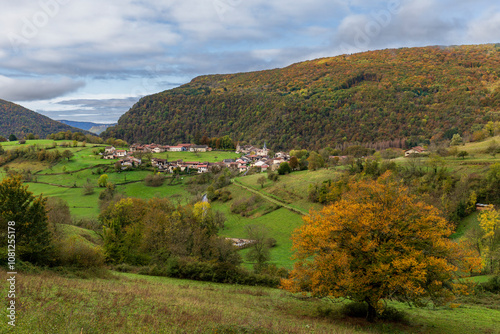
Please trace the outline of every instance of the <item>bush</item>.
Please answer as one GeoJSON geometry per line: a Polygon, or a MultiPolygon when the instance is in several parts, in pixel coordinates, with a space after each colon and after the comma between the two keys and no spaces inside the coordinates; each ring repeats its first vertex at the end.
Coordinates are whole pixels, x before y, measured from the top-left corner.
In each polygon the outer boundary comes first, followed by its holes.
{"type": "Polygon", "coordinates": [[[134,267],[128,264],[124,263],[117,265],[114,268],[116,271],[121,272],[129,273],[133,271],[134,269],[134,267]]]}
{"type": "Polygon", "coordinates": [[[150,175],[146,176],[145,181],[145,185],[148,186],[153,187],[157,187],[162,186],[166,178],[166,176],[162,174],[157,174],[153,175],[150,175]]]}
{"type": "Polygon", "coordinates": [[[83,192],[82,190],[83,195],[92,195],[94,192],[94,188],[92,184],[93,183],[88,182],[87,183],[83,185],[83,192]]]}
{"type": "Polygon", "coordinates": [[[94,267],[100,267],[104,265],[104,254],[102,249],[97,246],[92,246],[77,237],[72,237],[59,241],[57,246],[58,252],[58,258],[60,263],[65,266],[73,266],[85,268],[94,267]]]}
{"type": "Polygon", "coordinates": [[[279,180],[279,176],[278,174],[271,171],[268,174],[268,179],[275,182],[279,180]]]}
{"type": "Polygon", "coordinates": [[[500,293],[500,275],[498,275],[491,278],[486,282],[480,284],[480,287],[486,291],[493,293],[500,293]]]}
{"type": "MultiPolygon", "coordinates": [[[[252,273],[246,270],[227,263],[222,263],[204,262],[195,260],[188,258],[183,259],[175,257],[170,257],[164,265],[155,264],[147,267],[140,268],[139,274],[158,276],[163,276],[176,278],[234,284],[253,285],[272,287],[277,287],[280,283],[280,277],[275,276],[252,273]]],[[[277,272],[283,274],[282,270],[277,272]]]]}
{"type": "Polygon", "coordinates": [[[242,198],[234,201],[231,205],[231,212],[236,214],[240,214],[243,216],[249,216],[251,211],[253,211],[256,207],[262,200],[260,196],[256,195],[254,195],[249,198],[242,198]]]}

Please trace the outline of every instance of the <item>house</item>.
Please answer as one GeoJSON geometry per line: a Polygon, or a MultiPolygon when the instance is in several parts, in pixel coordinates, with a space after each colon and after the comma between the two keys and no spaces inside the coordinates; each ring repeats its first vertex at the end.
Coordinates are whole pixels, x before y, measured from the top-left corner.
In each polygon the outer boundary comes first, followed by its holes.
{"type": "Polygon", "coordinates": [[[409,150],[405,151],[405,157],[407,157],[414,154],[424,154],[428,152],[424,149],[424,148],[420,146],[415,146],[417,147],[414,147],[409,150]]]}
{"type": "Polygon", "coordinates": [[[266,143],[264,143],[264,145],[262,149],[257,149],[256,151],[256,155],[261,156],[267,156],[269,151],[266,146],[266,143]]]}
{"type": "Polygon", "coordinates": [[[208,148],[208,146],[206,145],[193,145],[189,147],[189,151],[192,152],[207,152],[208,148]]]}
{"type": "Polygon", "coordinates": [[[193,144],[183,144],[181,143],[176,145],[179,146],[184,147],[187,152],[193,144]]]}
{"type": "Polygon", "coordinates": [[[151,160],[152,166],[157,168],[160,170],[162,170],[166,168],[168,164],[168,163],[167,159],[152,158],[151,160]]]}
{"type": "Polygon", "coordinates": [[[198,165],[198,173],[205,173],[209,171],[208,166],[209,165],[204,164],[202,165],[198,165]]]}
{"type": "Polygon", "coordinates": [[[141,159],[136,158],[132,156],[128,156],[124,158],[119,160],[120,164],[121,164],[122,168],[138,166],[142,163],[141,159]]]}
{"type": "Polygon", "coordinates": [[[280,158],[285,160],[286,161],[290,159],[290,155],[288,153],[280,151],[280,152],[275,153],[275,158],[280,158]]]}
{"type": "Polygon", "coordinates": [[[241,163],[238,167],[239,172],[242,173],[247,171],[249,167],[246,165],[242,164],[241,163]]]}
{"type": "Polygon", "coordinates": [[[116,158],[117,157],[125,157],[127,155],[127,151],[125,150],[116,150],[114,154],[116,158]]]}
{"type": "Polygon", "coordinates": [[[157,145],[159,146],[154,147],[151,151],[154,153],[160,153],[165,152],[165,147],[163,146],[157,145]]]}
{"type": "Polygon", "coordinates": [[[481,211],[488,210],[490,208],[494,208],[494,206],[490,204],[486,204],[478,203],[476,205],[476,210],[481,211]]]}
{"type": "Polygon", "coordinates": [[[113,153],[117,150],[112,146],[108,146],[104,148],[106,149],[105,150],[104,154],[106,155],[111,154],[115,154],[113,153]]]}
{"type": "Polygon", "coordinates": [[[179,146],[170,146],[169,151],[174,152],[178,152],[185,151],[187,150],[185,146],[177,145],[179,146]]]}

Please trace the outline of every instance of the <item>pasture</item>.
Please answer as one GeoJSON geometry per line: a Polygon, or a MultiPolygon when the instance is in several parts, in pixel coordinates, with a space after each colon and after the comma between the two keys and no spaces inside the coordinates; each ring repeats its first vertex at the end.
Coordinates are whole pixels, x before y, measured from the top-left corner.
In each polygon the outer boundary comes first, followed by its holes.
{"type": "MultiPolygon", "coordinates": [[[[279,333],[418,333],[441,334],[499,333],[500,323],[500,310],[482,305],[466,304],[457,304],[453,307],[436,307],[412,308],[402,303],[388,302],[390,306],[405,314],[406,320],[398,323],[383,321],[368,323],[362,318],[350,318],[343,315],[342,310],[345,300],[332,301],[296,296],[278,289],[221,284],[113,272],[101,273],[104,278],[82,279],[65,277],[52,272],[43,271],[36,274],[18,273],[16,285],[18,290],[15,328],[8,325],[5,320],[0,322],[0,333],[40,334],[45,333],[76,333],[89,334],[112,333],[252,333],[275,334],[279,333]]],[[[3,284],[0,289],[2,295],[7,295],[7,285],[3,284]]],[[[6,277],[6,272],[0,268],[0,275],[6,277]]],[[[6,320],[6,308],[1,312],[6,320]]]]}

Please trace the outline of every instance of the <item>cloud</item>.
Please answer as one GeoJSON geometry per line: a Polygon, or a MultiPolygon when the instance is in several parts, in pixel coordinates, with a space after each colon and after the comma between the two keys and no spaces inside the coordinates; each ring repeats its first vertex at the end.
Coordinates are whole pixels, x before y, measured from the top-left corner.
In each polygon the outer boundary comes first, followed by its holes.
{"type": "Polygon", "coordinates": [[[483,43],[500,42],[500,10],[495,10],[497,11],[492,11],[478,19],[473,21],[468,25],[467,40],[474,43],[483,43]]]}
{"type": "Polygon", "coordinates": [[[51,79],[15,79],[0,75],[0,98],[11,101],[29,101],[49,99],[64,95],[85,86],[84,81],[74,80],[69,78],[51,79]]]}
{"type": "MultiPolygon", "coordinates": [[[[127,96],[143,95],[172,88],[171,82],[183,83],[198,75],[237,72],[283,67],[298,61],[353,52],[393,47],[496,42],[500,39],[500,9],[490,0],[253,0],[84,0],[19,0],[2,3],[2,12],[7,14],[0,21],[0,73],[11,78],[28,78],[36,76],[37,79],[11,79],[0,77],[0,97],[21,101],[45,99],[66,94],[86,85],[70,98],[85,98],[83,93],[112,91],[119,94],[117,87],[123,87],[122,93],[127,96]],[[106,82],[100,86],[96,82],[106,82]]],[[[84,107],[65,105],[82,115],[81,108],[98,108],[98,104],[109,107],[111,99],[98,98],[93,101],[80,101],[84,107]]]]}

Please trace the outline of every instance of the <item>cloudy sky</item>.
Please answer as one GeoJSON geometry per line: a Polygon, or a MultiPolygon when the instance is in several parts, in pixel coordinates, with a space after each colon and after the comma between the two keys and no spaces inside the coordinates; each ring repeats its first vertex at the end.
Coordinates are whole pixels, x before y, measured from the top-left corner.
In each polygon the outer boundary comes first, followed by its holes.
{"type": "Polygon", "coordinates": [[[2,19],[0,23],[0,99],[12,101],[53,118],[110,123],[114,122],[142,96],[173,88],[187,82],[197,75],[249,71],[283,67],[295,62],[322,57],[378,49],[413,46],[500,43],[500,4],[494,0],[289,0],[17,0],[2,1],[2,19]]]}

